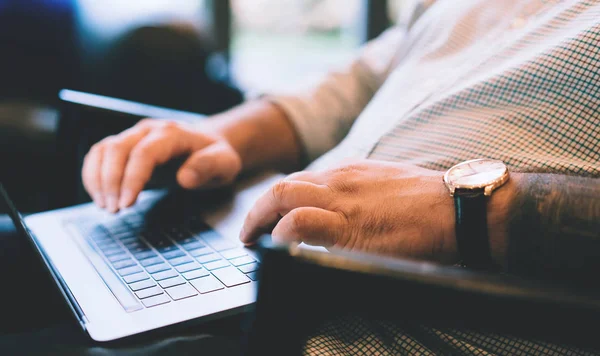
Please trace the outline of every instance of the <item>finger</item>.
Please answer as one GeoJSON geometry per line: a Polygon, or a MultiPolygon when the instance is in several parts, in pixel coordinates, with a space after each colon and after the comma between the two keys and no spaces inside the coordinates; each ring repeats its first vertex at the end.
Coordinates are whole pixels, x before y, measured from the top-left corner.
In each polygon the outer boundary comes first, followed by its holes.
{"type": "Polygon", "coordinates": [[[103,156],[103,149],[101,145],[94,145],[85,157],[82,170],[82,179],[85,189],[92,198],[97,206],[101,208],[105,208],[105,201],[102,193],[101,180],[101,171],[103,156]]]}
{"type": "Polygon", "coordinates": [[[145,137],[132,149],[127,161],[122,180],[119,205],[122,208],[128,207],[134,203],[137,197],[151,177],[156,166],[165,163],[172,158],[190,152],[191,148],[190,139],[186,133],[182,131],[175,134],[166,134],[160,131],[155,131],[145,137]]]}
{"type": "Polygon", "coordinates": [[[108,139],[104,144],[104,152],[101,173],[101,178],[102,192],[106,203],[106,207],[109,212],[114,212],[118,211],[119,205],[119,198],[123,176],[128,157],[134,146],[148,134],[149,129],[142,127],[133,127],[112,138],[108,139]]]}
{"type": "Polygon", "coordinates": [[[327,247],[331,247],[336,245],[343,235],[345,230],[345,224],[344,220],[340,214],[330,211],[322,209],[310,207],[305,207],[292,210],[281,219],[272,232],[273,241],[281,243],[298,243],[303,242],[310,245],[315,245],[327,247]]]}
{"type": "Polygon", "coordinates": [[[222,142],[217,142],[193,153],[186,161],[179,170],[177,174],[177,179],[180,185],[187,189],[191,189],[199,187],[208,183],[223,184],[227,184],[232,182],[240,171],[242,167],[241,159],[231,146],[222,142]]]}
{"type": "Polygon", "coordinates": [[[306,171],[300,171],[291,174],[284,178],[284,180],[289,181],[301,181],[308,182],[316,184],[323,184],[327,181],[324,176],[316,172],[306,171]]]}
{"type": "Polygon", "coordinates": [[[285,215],[291,210],[302,207],[314,207],[326,209],[332,201],[331,191],[324,187],[307,182],[282,180],[269,189],[255,204],[249,213],[246,219],[240,235],[241,242],[250,243],[257,238],[271,226],[278,222],[280,217],[285,215]]]}

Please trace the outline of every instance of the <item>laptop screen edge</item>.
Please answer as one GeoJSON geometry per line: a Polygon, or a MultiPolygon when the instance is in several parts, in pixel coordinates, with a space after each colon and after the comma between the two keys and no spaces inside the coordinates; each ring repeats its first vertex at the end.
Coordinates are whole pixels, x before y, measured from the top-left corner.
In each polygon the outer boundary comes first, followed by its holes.
{"type": "Polygon", "coordinates": [[[8,209],[8,213],[19,234],[24,235],[31,244],[42,262],[47,268],[48,273],[67,303],[80,326],[85,330],[87,321],[86,317],[60,273],[55,267],[51,260],[44,251],[38,242],[35,236],[27,227],[22,216],[13,203],[2,183],[0,183],[0,195],[8,209]]]}

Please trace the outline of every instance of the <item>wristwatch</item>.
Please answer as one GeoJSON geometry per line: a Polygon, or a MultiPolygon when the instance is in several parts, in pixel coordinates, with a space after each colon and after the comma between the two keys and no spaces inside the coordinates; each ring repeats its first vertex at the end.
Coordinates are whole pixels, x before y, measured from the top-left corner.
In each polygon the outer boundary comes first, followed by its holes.
{"type": "Polygon", "coordinates": [[[488,233],[486,205],[487,197],[491,196],[494,190],[502,186],[509,178],[509,173],[505,164],[501,160],[483,159],[476,159],[459,163],[448,170],[444,175],[443,180],[454,199],[456,224],[455,229],[458,251],[464,265],[470,268],[482,270],[491,270],[495,268],[491,255],[488,233]]]}

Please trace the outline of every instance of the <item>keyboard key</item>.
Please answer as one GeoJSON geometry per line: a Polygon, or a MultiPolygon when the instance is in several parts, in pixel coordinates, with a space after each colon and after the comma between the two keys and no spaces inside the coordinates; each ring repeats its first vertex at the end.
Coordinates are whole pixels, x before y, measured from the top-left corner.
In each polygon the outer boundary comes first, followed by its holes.
{"type": "Polygon", "coordinates": [[[142,273],[138,273],[130,275],[124,277],[125,282],[129,284],[132,283],[138,282],[139,281],[144,280],[149,278],[149,275],[147,273],[141,272],[142,273]]]}
{"type": "Polygon", "coordinates": [[[141,265],[145,267],[155,265],[163,262],[163,258],[162,260],[161,258],[157,256],[150,258],[141,260],[140,263],[141,265]]]}
{"type": "Polygon", "coordinates": [[[139,248],[131,249],[128,251],[135,256],[139,255],[137,254],[148,252],[151,257],[154,253],[150,248],[144,247],[137,247],[139,248]]]}
{"type": "Polygon", "coordinates": [[[145,289],[135,292],[139,299],[142,299],[158,295],[163,293],[163,290],[156,286],[149,288],[145,289]]]}
{"type": "Polygon", "coordinates": [[[252,257],[248,256],[243,256],[245,257],[241,257],[230,260],[231,263],[235,266],[240,266],[246,264],[255,262],[255,261],[252,257]]]}
{"type": "Polygon", "coordinates": [[[113,238],[120,240],[124,243],[126,239],[132,238],[137,239],[136,235],[131,231],[125,231],[127,232],[123,232],[116,234],[113,235],[113,238]]]}
{"type": "Polygon", "coordinates": [[[177,266],[176,269],[178,272],[182,273],[197,269],[201,268],[201,265],[196,262],[191,262],[193,263],[188,263],[181,265],[177,266]]]}
{"type": "Polygon", "coordinates": [[[168,241],[169,245],[162,247],[157,247],[157,251],[162,254],[164,255],[166,252],[177,251],[175,250],[179,251],[179,248],[176,246],[174,244],[173,246],[171,241],[168,241]]]}
{"type": "Polygon", "coordinates": [[[154,265],[146,267],[146,269],[149,273],[153,274],[158,272],[168,270],[171,268],[168,264],[164,263],[162,263],[160,264],[154,265]]]}
{"type": "Polygon", "coordinates": [[[124,246],[131,251],[132,250],[140,251],[141,250],[149,250],[149,246],[144,242],[140,240],[136,240],[138,241],[133,241],[126,243],[124,243],[124,246]]]}
{"type": "Polygon", "coordinates": [[[182,244],[182,246],[185,250],[189,250],[188,251],[205,247],[205,245],[200,242],[196,241],[192,241],[194,242],[190,242],[182,244]]]}
{"type": "Polygon", "coordinates": [[[129,284],[130,288],[134,291],[137,291],[155,286],[156,286],[156,284],[153,280],[149,279],[148,279],[137,282],[129,284]]]}
{"type": "Polygon", "coordinates": [[[138,273],[143,271],[140,266],[135,265],[135,266],[128,267],[117,270],[118,274],[124,277],[131,274],[138,273]]]}
{"type": "MultiPolygon", "coordinates": [[[[192,236],[190,237],[188,237],[182,240],[177,240],[177,242],[181,245],[186,245],[190,243],[192,243],[199,242],[197,238],[192,236]]],[[[191,235],[191,233],[187,234],[190,235],[191,235]]]]}
{"type": "Polygon", "coordinates": [[[225,289],[221,282],[211,275],[208,276],[191,280],[190,282],[199,292],[203,294],[222,289],[225,289]]]}
{"type": "Polygon", "coordinates": [[[174,240],[178,242],[182,242],[188,240],[192,234],[190,232],[186,231],[174,231],[176,232],[171,232],[167,234],[174,240]]]}
{"type": "Polygon", "coordinates": [[[120,248],[120,245],[116,243],[111,239],[112,240],[107,240],[102,242],[98,242],[96,243],[98,247],[102,250],[112,249],[116,248],[120,248]]]}
{"type": "Polygon", "coordinates": [[[182,284],[184,285],[181,285],[166,289],[166,291],[173,300],[178,300],[194,296],[198,294],[191,286],[187,284],[182,284]]]}
{"type": "Polygon", "coordinates": [[[215,231],[206,231],[208,232],[203,232],[199,235],[204,241],[214,249],[219,252],[224,250],[231,249],[237,246],[223,237],[215,231]]]}
{"type": "Polygon", "coordinates": [[[125,259],[127,260],[123,260],[112,263],[114,268],[117,269],[119,269],[123,268],[137,265],[137,263],[132,259],[125,259]]]}
{"type": "Polygon", "coordinates": [[[259,264],[255,262],[253,263],[252,263],[244,265],[238,267],[238,269],[244,273],[248,273],[257,271],[259,268],[259,264]]]}
{"type": "Polygon", "coordinates": [[[213,253],[211,252],[213,251],[206,247],[202,248],[201,248],[189,251],[190,255],[191,255],[194,257],[202,256],[205,255],[213,253]]]}
{"type": "Polygon", "coordinates": [[[211,253],[211,254],[204,255],[196,257],[197,261],[203,264],[221,259],[221,257],[215,253],[211,253]]]}
{"type": "Polygon", "coordinates": [[[114,248],[103,250],[102,249],[103,254],[108,257],[114,255],[124,253],[126,252],[121,248],[119,247],[115,248],[114,248]]]}
{"type": "Polygon", "coordinates": [[[163,294],[141,300],[145,307],[149,308],[155,306],[163,304],[168,303],[171,301],[167,295],[163,294]]]}
{"type": "Polygon", "coordinates": [[[180,276],[176,276],[176,277],[163,280],[162,280],[158,282],[160,286],[164,289],[179,285],[186,283],[184,279],[180,276]]]}
{"type": "Polygon", "coordinates": [[[98,244],[103,243],[114,242],[114,241],[108,234],[104,234],[102,235],[94,235],[90,237],[92,240],[98,244]]]}
{"type": "Polygon", "coordinates": [[[153,278],[158,281],[170,278],[172,278],[179,275],[172,269],[156,273],[152,275],[153,278]]]}
{"type": "Polygon", "coordinates": [[[230,287],[242,284],[249,283],[251,280],[238,270],[232,267],[228,267],[226,268],[222,268],[211,272],[220,280],[220,281],[228,287],[230,287]]]}
{"type": "Polygon", "coordinates": [[[230,266],[229,262],[226,260],[220,259],[222,260],[219,260],[203,264],[203,266],[207,269],[212,271],[213,270],[227,266],[230,266]]]}
{"type": "Polygon", "coordinates": [[[127,244],[139,241],[141,241],[139,237],[134,235],[135,236],[128,235],[128,237],[125,237],[119,240],[124,244],[127,244]]]}
{"type": "Polygon", "coordinates": [[[230,250],[229,250],[221,252],[221,255],[225,258],[229,260],[230,259],[238,258],[239,257],[246,256],[247,254],[247,252],[242,249],[232,249],[230,250]]]}
{"type": "Polygon", "coordinates": [[[180,257],[169,259],[168,261],[171,265],[176,266],[188,263],[193,261],[191,258],[185,255],[180,257]]]}
{"type": "Polygon", "coordinates": [[[211,242],[216,241],[223,239],[223,238],[219,233],[214,230],[210,229],[207,230],[199,232],[196,236],[202,239],[210,244],[211,242]]]}
{"type": "Polygon", "coordinates": [[[130,258],[128,254],[126,253],[120,253],[122,254],[112,255],[106,258],[111,262],[111,263],[123,260],[128,259],[130,258]]]}
{"type": "Polygon", "coordinates": [[[88,231],[83,231],[83,235],[84,234],[88,236],[93,240],[96,241],[102,241],[108,239],[112,239],[108,233],[104,228],[100,227],[97,227],[93,228],[88,231]]]}
{"type": "Polygon", "coordinates": [[[206,276],[210,274],[206,269],[202,268],[203,269],[198,269],[184,273],[182,273],[183,277],[188,280],[190,280],[206,276]]]}
{"type": "Polygon", "coordinates": [[[158,255],[152,251],[143,251],[145,252],[141,252],[135,253],[133,254],[136,259],[141,260],[149,258],[155,257],[158,255]]]}
{"type": "Polygon", "coordinates": [[[125,223],[121,222],[120,222],[112,226],[108,227],[108,230],[111,235],[115,235],[123,232],[127,232],[129,229],[129,228],[125,223]]]}
{"type": "Polygon", "coordinates": [[[162,256],[166,259],[170,259],[183,256],[186,256],[184,252],[179,249],[178,249],[164,253],[162,253],[162,256]]]}
{"type": "Polygon", "coordinates": [[[258,281],[259,277],[258,279],[258,273],[256,272],[252,272],[245,275],[250,278],[251,279],[253,280],[251,281],[258,281]]]}

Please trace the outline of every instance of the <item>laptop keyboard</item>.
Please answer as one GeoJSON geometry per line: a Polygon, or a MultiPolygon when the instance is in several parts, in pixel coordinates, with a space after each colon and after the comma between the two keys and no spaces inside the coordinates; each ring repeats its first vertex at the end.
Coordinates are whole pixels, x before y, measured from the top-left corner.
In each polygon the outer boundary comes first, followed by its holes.
{"type": "Polygon", "coordinates": [[[179,226],[150,227],[145,225],[145,218],[141,213],[132,212],[101,224],[78,220],[77,226],[88,241],[104,258],[107,263],[141,303],[146,308],[222,290],[257,281],[257,274],[260,264],[241,247],[223,237],[200,220],[194,218],[179,226]]]}

